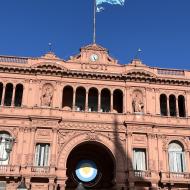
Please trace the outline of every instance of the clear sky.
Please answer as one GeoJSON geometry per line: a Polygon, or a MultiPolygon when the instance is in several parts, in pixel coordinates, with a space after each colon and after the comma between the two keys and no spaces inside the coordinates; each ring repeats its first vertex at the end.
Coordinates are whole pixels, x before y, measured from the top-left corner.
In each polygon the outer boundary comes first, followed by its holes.
{"type": "MultiPolygon", "coordinates": [[[[125,64],[129,63],[136,53],[138,48],[142,48],[141,58],[144,63],[150,66],[169,68],[190,69],[190,0],[126,0],[125,7],[106,5],[106,11],[97,14],[97,43],[109,49],[110,53],[114,58],[118,59],[120,63],[125,64]]],[[[53,45],[53,49],[56,55],[63,59],[68,59],[69,56],[77,54],[80,47],[92,43],[92,38],[93,0],[0,0],[0,55],[31,56],[37,57],[42,55],[48,51],[48,44],[50,41],[53,45]]]]}

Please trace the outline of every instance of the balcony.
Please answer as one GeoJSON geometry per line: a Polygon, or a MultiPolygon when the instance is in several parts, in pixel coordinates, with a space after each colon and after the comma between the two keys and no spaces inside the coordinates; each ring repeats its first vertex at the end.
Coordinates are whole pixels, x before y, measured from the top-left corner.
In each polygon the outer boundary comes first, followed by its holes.
{"type": "Polygon", "coordinates": [[[20,167],[19,166],[5,165],[0,165],[0,176],[20,176],[20,167]]]}
{"type": "Polygon", "coordinates": [[[54,176],[55,174],[55,168],[53,167],[45,166],[47,167],[33,166],[29,168],[30,171],[32,176],[41,177],[54,176]]]}
{"type": "Polygon", "coordinates": [[[153,175],[152,171],[148,170],[147,171],[137,170],[132,170],[127,172],[128,174],[129,181],[131,178],[132,180],[133,181],[151,181],[151,180],[153,176],[152,173],[153,175]]]}
{"type": "Polygon", "coordinates": [[[187,172],[182,173],[170,172],[161,172],[160,175],[160,181],[163,183],[189,183],[190,179],[190,173],[185,173],[187,172]]]}

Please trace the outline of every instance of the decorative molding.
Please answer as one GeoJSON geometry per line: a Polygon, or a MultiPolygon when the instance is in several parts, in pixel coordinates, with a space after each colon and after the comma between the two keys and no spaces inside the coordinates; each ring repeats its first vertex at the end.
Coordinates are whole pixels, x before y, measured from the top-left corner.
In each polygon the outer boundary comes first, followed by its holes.
{"type": "MultiPolygon", "coordinates": [[[[114,127],[112,126],[115,124],[105,124],[91,123],[87,123],[71,122],[61,122],[60,125],[60,127],[64,129],[79,130],[88,130],[90,131],[96,129],[96,131],[114,131],[114,127]]],[[[123,125],[118,125],[117,128],[117,130],[121,132],[125,132],[126,130],[125,126],[123,125]]]]}

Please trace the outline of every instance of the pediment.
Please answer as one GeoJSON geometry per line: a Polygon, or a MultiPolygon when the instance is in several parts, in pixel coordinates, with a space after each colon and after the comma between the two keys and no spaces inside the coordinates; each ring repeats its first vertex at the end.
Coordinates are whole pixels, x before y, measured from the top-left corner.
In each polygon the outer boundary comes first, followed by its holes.
{"type": "Polygon", "coordinates": [[[142,69],[131,69],[133,70],[130,70],[126,73],[128,77],[129,76],[138,77],[136,76],[140,77],[149,77],[154,78],[157,76],[155,74],[149,71],[142,69]]]}
{"type": "Polygon", "coordinates": [[[84,47],[83,47],[79,50],[83,51],[81,50],[86,50],[99,51],[103,51],[107,52],[109,51],[105,48],[97,44],[92,44],[88,45],[84,47]]]}
{"type": "Polygon", "coordinates": [[[69,70],[60,64],[52,62],[41,62],[39,63],[38,63],[32,66],[34,68],[40,69],[43,70],[60,70],[58,71],[62,70],[66,71],[69,70]]]}
{"type": "Polygon", "coordinates": [[[109,55],[109,51],[105,48],[97,44],[91,44],[84,47],[80,48],[80,53],[74,56],[71,56],[69,61],[68,59],[68,62],[84,63],[93,64],[117,64],[118,62],[117,60],[113,58],[109,55]],[[94,54],[97,58],[98,59],[94,60],[91,58],[94,54]]]}

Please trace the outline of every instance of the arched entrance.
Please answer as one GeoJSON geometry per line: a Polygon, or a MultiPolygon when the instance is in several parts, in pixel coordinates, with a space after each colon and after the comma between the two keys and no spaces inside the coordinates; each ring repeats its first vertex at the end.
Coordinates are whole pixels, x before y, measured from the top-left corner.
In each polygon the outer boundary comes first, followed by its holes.
{"type": "Polygon", "coordinates": [[[80,144],[75,147],[70,153],[67,160],[67,166],[66,164],[67,169],[66,174],[68,178],[66,182],[66,189],[69,190],[74,190],[79,182],[82,182],[86,187],[90,187],[90,189],[110,189],[114,186],[115,172],[115,161],[114,157],[109,149],[101,143],[93,141],[89,141],[80,144]]]}

